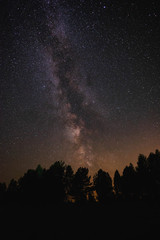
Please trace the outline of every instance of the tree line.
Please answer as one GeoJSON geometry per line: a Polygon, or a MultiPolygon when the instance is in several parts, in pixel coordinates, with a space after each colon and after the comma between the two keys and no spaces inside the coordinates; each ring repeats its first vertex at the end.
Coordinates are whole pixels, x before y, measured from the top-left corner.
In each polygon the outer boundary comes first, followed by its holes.
{"type": "Polygon", "coordinates": [[[64,162],[60,161],[55,162],[49,169],[44,169],[39,164],[35,170],[30,169],[17,181],[12,179],[7,187],[5,183],[0,183],[0,203],[16,202],[19,203],[56,203],[73,202],[78,203],[97,202],[105,204],[110,201],[121,200],[147,200],[145,199],[153,200],[160,199],[160,151],[156,149],[155,153],[150,153],[148,157],[141,154],[138,157],[137,165],[134,167],[132,163],[125,167],[121,175],[117,169],[112,180],[109,173],[101,169],[93,176],[92,182],[90,177],[88,168],[83,167],[79,167],[75,173],[70,165],[66,165],[64,162]]]}

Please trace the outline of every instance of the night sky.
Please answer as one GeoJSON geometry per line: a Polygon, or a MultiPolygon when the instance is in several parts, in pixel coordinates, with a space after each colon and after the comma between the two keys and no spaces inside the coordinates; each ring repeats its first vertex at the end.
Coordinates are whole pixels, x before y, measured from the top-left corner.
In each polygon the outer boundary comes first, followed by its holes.
{"type": "Polygon", "coordinates": [[[91,0],[54,0],[0,0],[0,27],[1,53],[0,86],[0,181],[8,181],[12,178],[19,178],[30,168],[35,168],[39,164],[47,168],[57,160],[61,160],[72,166],[74,170],[81,166],[88,167],[92,176],[100,167],[112,175],[117,168],[121,172],[125,166],[131,162],[136,164],[139,153],[147,155],[156,149],[160,149],[160,20],[160,12],[159,1],[130,0],[132,1],[110,0],[99,1],[91,0]]]}

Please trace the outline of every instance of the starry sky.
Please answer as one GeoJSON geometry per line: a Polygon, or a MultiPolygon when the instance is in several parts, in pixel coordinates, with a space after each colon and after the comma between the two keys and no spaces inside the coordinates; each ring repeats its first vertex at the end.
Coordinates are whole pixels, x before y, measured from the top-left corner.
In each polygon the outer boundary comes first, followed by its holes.
{"type": "Polygon", "coordinates": [[[81,166],[88,167],[92,175],[100,168],[109,172],[112,177],[116,168],[121,172],[125,166],[131,162],[136,164],[139,153],[147,155],[156,148],[160,149],[160,69],[159,65],[160,59],[160,7],[158,1],[130,0],[126,1],[122,0],[81,0],[77,1],[69,0],[0,0],[1,31],[0,38],[1,42],[0,95],[0,181],[8,181],[12,178],[20,178],[28,168],[35,168],[39,164],[47,168],[57,160],[61,160],[72,166],[75,170],[81,166]]]}

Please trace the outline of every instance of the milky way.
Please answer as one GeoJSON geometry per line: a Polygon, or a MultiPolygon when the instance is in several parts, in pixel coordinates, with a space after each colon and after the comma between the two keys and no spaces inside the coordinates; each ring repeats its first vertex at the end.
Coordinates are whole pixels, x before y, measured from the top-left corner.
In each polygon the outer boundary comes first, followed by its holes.
{"type": "Polygon", "coordinates": [[[80,166],[85,166],[89,168],[92,175],[100,168],[113,174],[116,169],[122,170],[126,164],[135,163],[139,153],[147,154],[159,147],[160,135],[160,99],[159,95],[160,85],[160,73],[159,64],[160,52],[159,48],[160,36],[159,6],[157,1],[144,2],[136,0],[124,2],[116,0],[112,1],[105,0],[101,1],[86,0],[74,1],[69,0],[59,1],[48,0],[22,1],[1,0],[1,31],[2,53],[0,91],[0,175],[2,180],[8,180],[12,177],[16,178],[23,174],[28,168],[34,168],[40,163],[43,167],[48,167],[56,160],[64,161],[76,169],[80,166]]]}
{"type": "Polygon", "coordinates": [[[58,5],[53,2],[47,2],[45,5],[47,20],[48,31],[50,34],[46,37],[50,38],[48,42],[46,38],[44,41],[42,41],[48,44],[47,49],[52,59],[52,64],[51,69],[53,72],[53,82],[57,97],[56,102],[58,106],[58,113],[59,119],[62,119],[64,132],[66,139],[73,145],[72,160],[73,161],[77,162],[78,165],[85,165],[87,164],[90,168],[94,164],[93,135],[94,137],[96,127],[95,122],[102,125],[102,123],[99,119],[99,114],[92,108],[91,104],[95,100],[87,87],[85,80],[85,76],[80,76],[80,70],[76,61],[76,57],[71,47],[66,31],[67,27],[64,22],[64,16],[61,12],[62,10],[55,8],[58,5]],[[52,5],[55,10],[54,12],[49,11],[52,5]]]}

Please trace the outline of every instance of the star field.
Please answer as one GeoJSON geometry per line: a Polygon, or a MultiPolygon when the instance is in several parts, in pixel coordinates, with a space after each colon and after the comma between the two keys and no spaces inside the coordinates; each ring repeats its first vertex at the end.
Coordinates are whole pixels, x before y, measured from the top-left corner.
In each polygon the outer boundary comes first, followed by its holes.
{"type": "Polygon", "coordinates": [[[70,0],[58,1],[47,0],[25,1],[7,1],[1,0],[1,48],[2,56],[0,76],[0,180],[4,181],[21,176],[29,168],[35,168],[39,162],[42,166],[47,167],[57,160],[62,160],[72,165],[75,169],[80,166],[87,166],[92,174],[100,168],[108,171],[112,174],[117,169],[122,170],[126,164],[135,163],[139,153],[147,154],[159,147],[160,137],[160,70],[159,66],[160,50],[159,46],[160,40],[160,28],[159,5],[158,1],[127,1],[109,0],[103,1],[83,0],[75,2],[70,0]]]}

